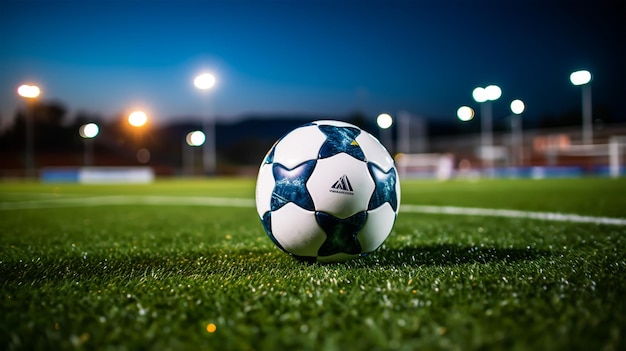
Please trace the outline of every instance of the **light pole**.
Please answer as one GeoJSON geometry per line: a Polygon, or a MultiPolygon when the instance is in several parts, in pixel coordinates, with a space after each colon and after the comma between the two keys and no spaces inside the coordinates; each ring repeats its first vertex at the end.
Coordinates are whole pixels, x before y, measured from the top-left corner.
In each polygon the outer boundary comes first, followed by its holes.
{"type": "Polygon", "coordinates": [[[397,113],[396,134],[396,147],[395,152],[398,153],[409,154],[413,152],[420,153],[425,153],[428,149],[428,123],[427,119],[410,113],[406,111],[401,111],[397,113]]]}
{"type": "Polygon", "coordinates": [[[202,146],[205,142],[206,138],[205,134],[201,131],[192,131],[187,134],[183,143],[182,157],[183,161],[183,167],[187,169],[187,173],[192,176],[194,172],[194,147],[202,146]],[[190,148],[186,147],[189,146],[190,148]]]}
{"type": "Polygon", "coordinates": [[[137,130],[134,136],[139,148],[136,153],[136,157],[139,162],[143,164],[149,162],[150,158],[150,151],[142,146],[143,142],[142,139],[143,137],[141,129],[145,127],[148,122],[148,117],[146,113],[142,111],[138,110],[129,114],[128,119],[128,123],[137,130]]]}
{"type": "Polygon", "coordinates": [[[525,111],[525,105],[522,100],[516,99],[511,102],[510,107],[513,114],[511,117],[511,143],[513,154],[513,162],[515,166],[521,166],[523,163],[523,147],[521,114],[525,111]]]}
{"type": "Polygon", "coordinates": [[[393,119],[390,114],[384,113],[380,113],[377,118],[377,124],[381,131],[381,141],[383,145],[387,147],[391,147],[391,131],[390,127],[391,127],[393,123],[393,119]]]}
{"type": "MultiPolygon", "coordinates": [[[[203,145],[203,167],[205,174],[214,175],[216,170],[216,146],[215,123],[212,115],[206,111],[207,98],[205,95],[203,105],[203,109],[207,115],[202,120],[203,130],[207,140],[203,145]]],[[[198,89],[204,92],[212,88],[216,82],[215,76],[209,73],[204,73],[197,76],[194,80],[194,86],[198,89]]]]}
{"type": "Polygon", "coordinates": [[[27,99],[27,110],[25,116],[26,142],[26,158],[25,162],[26,168],[26,178],[32,178],[34,165],[33,158],[34,149],[33,126],[33,121],[35,116],[34,111],[34,100],[38,98],[41,93],[40,88],[36,85],[30,85],[24,84],[19,86],[17,90],[18,95],[27,99]]]}
{"type": "Polygon", "coordinates": [[[571,73],[570,78],[571,83],[576,86],[582,86],[582,140],[583,144],[588,145],[593,144],[592,114],[592,101],[591,84],[590,84],[592,77],[590,72],[586,70],[582,70],[571,73]]]}
{"type": "Polygon", "coordinates": [[[97,136],[99,132],[99,128],[97,124],[93,123],[87,123],[89,124],[82,125],[79,129],[79,135],[83,138],[84,142],[84,166],[91,166],[93,163],[93,139],[97,136]]]}
{"type": "MultiPolygon", "coordinates": [[[[410,140],[411,116],[408,112],[400,111],[397,116],[398,120],[397,127],[397,131],[396,152],[400,153],[409,154],[410,152],[410,140]]],[[[423,135],[420,135],[420,139],[422,139],[423,135]]]]}
{"type": "Polygon", "coordinates": [[[483,161],[483,165],[490,169],[489,172],[492,173],[493,159],[493,143],[492,110],[492,102],[500,98],[502,91],[497,85],[490,85],[486,87],[478,87],[474,89],[472,95],[475,101],[481,104],[481,157],[483,161]]]}

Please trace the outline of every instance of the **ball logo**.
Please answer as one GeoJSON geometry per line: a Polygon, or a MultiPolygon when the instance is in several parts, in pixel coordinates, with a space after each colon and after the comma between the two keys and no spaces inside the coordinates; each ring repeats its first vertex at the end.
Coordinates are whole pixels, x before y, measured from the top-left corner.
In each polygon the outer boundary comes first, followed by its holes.
{"type": "Polygon", "coordinates": [[[354,190],[347,176],[348,175],[343,175],[333,184],[329,190],[330,192],[350,195],[354,195],[354,190]]]}

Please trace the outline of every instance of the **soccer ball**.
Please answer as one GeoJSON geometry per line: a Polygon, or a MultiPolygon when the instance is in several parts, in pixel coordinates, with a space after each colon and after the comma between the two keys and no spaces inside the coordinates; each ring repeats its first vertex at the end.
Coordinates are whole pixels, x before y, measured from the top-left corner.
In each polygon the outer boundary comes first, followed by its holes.
{"type": "Polygon", "coordinates": [[[264,228],[271,240],[283,251],[300,260],[325,263],[342,261],[368,255],[377,249],[389,235],[397,217],[400,200],[400,187],[398,174],[391,156],[380,142],[370,134],[351,124],[338,121],[323,120],[305,124],[286,134],[273,145],[263,160],[259,170],[256,186],[256,208],[264,228]]]}

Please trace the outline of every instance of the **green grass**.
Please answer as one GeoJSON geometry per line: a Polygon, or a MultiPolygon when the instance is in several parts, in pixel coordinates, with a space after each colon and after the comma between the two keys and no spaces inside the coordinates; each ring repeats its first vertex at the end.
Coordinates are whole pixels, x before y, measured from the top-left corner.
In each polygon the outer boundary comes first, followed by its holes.
{"type": "MultiPolygon", "coordinates": [[[[401,213],[385,246],[368,258],[331,265],[304,264],[280,252],[266,236],[253,208],[237,208],[172,205],[114,205],[0,210],[0,350],[116,349],[187,350],[415,350],[419,349],[498,350],[534,349],[583,350],[625,350],[626,342],[626,226],[567,223],[508,218],[401,213]],[[206,330],[211,323],[217,328],[212,334],[206,330]]],[[[435,182],[423,181],[403,182],[403,204],[463,206],[559,212],[626,218],[626,179],[570,179],[537,181],[513,180],[435,182]]],[[[152,185],[102,186],[0,183],[0,202],[51,201],[75,197],[118,195],[204,196],[253,198],[253,180],[220,179],[209,181],[160,181],[152,185]]]]}

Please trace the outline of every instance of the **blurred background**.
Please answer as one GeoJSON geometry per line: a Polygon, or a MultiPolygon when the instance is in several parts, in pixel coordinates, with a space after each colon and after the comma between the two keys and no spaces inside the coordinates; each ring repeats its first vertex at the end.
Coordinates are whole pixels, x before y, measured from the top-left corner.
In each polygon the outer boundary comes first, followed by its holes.
{"type": "Polygon", "coordinates": [[[623,0],[401,1],[82,1],[21,1],[0,2],[0,179],[33,178],[75,181],[75,171],[85,167],[144,167],[157,176],[255,175],[263,156],[279,137],[301,124],[322,118],[348,121],[377,136],[396,158],[401,177],[535,177],[600,175],[623,176],[626,145],[626,4],[623,0]]]}

